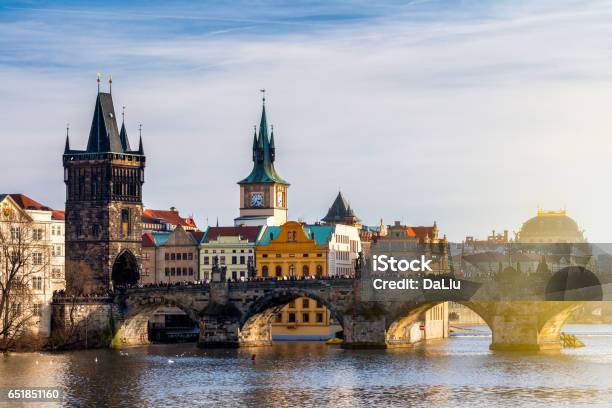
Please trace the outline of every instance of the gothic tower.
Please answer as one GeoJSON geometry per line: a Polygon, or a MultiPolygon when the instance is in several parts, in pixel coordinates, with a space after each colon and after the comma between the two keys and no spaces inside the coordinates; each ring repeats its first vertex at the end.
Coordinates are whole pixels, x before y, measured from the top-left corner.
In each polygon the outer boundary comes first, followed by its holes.
{"type": "Polygon", "coordinates": [[[281,225],[287,221],[287,192],[289,184],[278,175],[274,167],[275,155],[275,146],[273,128],[268,136],[268,129],[264,97],[259,130],[259,135],[256,128],[253,138],[252,159],[254,163],[253,168],[248,177],[238,182],[240,189],[240,217],[235,219],[235,225],[281,225]]]}
{"type": "Polygon", "coordinates": [[[111,93],[103,93],[98,90],[92,123],[86,150],[71,150],[68,135],[63,156],[64,180],[66,187],[66,218],[65,245],[66,281],[68,293],[79,294],[100,293],[119,285],[135,283],[139,278],[141,247],[142,186],[144,182],[145,157],[141,137],[137,151],[131,149],[124,122],[119,132],[111,93]]]}

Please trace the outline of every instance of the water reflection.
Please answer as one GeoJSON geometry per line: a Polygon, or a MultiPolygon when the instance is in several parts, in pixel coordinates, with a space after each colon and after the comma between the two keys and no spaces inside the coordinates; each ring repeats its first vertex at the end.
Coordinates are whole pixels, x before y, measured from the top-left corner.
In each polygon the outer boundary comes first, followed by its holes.
{"type": "Polygon", "coordinates": [[[587,347],[550,354],[516,354],[489,351],[490,336],[486,333],[463,334],[446,340],[432,341],[410,349],[347,351],[319,343],[279,343],[267,348],[228,350],[199,350],[193,344],[173,345],[157,345],[129,349],[123,352],[112,350],[91,350],[71,353],[14,355],[0,359],[0,387],[19,386],[62,386],[66,392],[66,406],[107,406],[111,407],[192,406],[218,405],[227,406],[382,406],[397,405],[449,407],[469,405],[473,407],[562,406],[610,406],[612,402],[612,326],[568,326],[564,331],[580,333],[587,347]],[[250,358],[254,352],[256,356],[255,363],[250,358]]]}

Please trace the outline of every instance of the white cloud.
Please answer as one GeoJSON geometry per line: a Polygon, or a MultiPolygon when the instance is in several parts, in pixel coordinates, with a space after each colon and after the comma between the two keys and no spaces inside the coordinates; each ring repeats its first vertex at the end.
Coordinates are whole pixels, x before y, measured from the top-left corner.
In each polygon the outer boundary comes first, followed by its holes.
{"type": "MultiPolygon", "coordinates": [[[[452,239],[461,239],[467,234],[485,235],[490,228],[517,230],[523,220],[535,213],[536,206],[568,208],[592,241],[605,241],[612,224],[604,217],[609,196],[603,178],[610,172],[612,117],[609,113],[612,57],[609,45],[611,7],[604,3],[526,6],[505,6],[426,13],[426,9],[340,24],[302,24],[271,28],[255,15],[202,18],[195,30],[185,32],[161,22],[116,22],[85,29],[92,18],[78,13],[62,26],[51,25],[40,17],[0,24],[0,46],[12,51],[0,58],[2,147],[4,168],[17,169],[3,183],[3,190],[22,191],[59,208],[62,204],[61,155],[65,122],[70,122],[73,146],[85,146],[93,108],[96,71],[113,72],[116,109],[127,104],[128,129],[135,144],[137,123],[144,123],[144,142],[148,160],[145,200],[150,207],[175,207],[213,223],[217,216],[227,225],[238,213],[238,181],[250,171],[251,126],[259,121],[258,89],[268,88],[269,121],[274,124],[278,151],[277,171],[292,183],[289,200],[291,217],[322,218],[340,186],[361,218],[368,223],[398,219],[413,224],[428,224],[435,220],[452,239]],[[207,21],[220,21],[224,27],[207,29],[207,21]]],[[[270,21],[288,21],[281,12],[270,21]]]]}

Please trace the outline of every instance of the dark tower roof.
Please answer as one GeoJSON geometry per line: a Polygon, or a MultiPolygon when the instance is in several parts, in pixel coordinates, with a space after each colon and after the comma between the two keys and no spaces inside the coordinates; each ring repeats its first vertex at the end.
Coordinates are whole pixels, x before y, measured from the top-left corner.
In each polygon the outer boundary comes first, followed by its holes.
{"type": "Polygon", "coordinates": [[[104,153],[108,152],[125,153],[120,138],[116,120],[112,97],[111,93],[105,93],[99,92],[97,96],[93,119],[86,151],[88,153],[104,153]]]}
{"type": "Polygon", "coordinates": [[[359,220],[350,206],[347,200],[343,196],[340,191],[337,196],[329,210],[327,214],[322,220],[322,221],[330,223],[343,223],[348,221],[355,222],[359,221],[359,220]]]}
{"type": "Polygon", "coordinates": [[[67,135],[64,155],[76,155],[96,153],[116,153],[136,155],[145,155],[142,146],[142,139],[139,143],[139,149],[135,151],[131,149],[124,121],[122,124],[120,133],[118,129],[112,96],[110,93],[98,92],[88,141],[86,150],[77,150],[71,149],[67,135]]]}
{"type": "Polygon", "coordinates": [[[255,134],[253,142],[253,160],[254,164],[253,169],[247,178],[242,180],[237,184],[268,183],[277,183],[286,185],[290,184],[279,176],[274,167],[273,163],[275,159],[275,150],[273,142],[268,135],[268,129],[266,112],[264,104],[262,111],[259,130],[259,135],[255,134]]]}

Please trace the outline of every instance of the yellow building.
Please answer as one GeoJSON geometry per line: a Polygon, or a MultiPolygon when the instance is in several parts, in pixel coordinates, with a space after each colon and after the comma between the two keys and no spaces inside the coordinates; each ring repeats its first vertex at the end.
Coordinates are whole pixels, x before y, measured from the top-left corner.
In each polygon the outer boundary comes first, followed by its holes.
{"type": "MultiPolygon", "coordinates": [[[[280,226],[267,227],[257,243],[256,250],[256,268],[257,276],[266,278],[287,279],[292,277],[299,278],[306,276],[328,276],[328,269],[329,243],[333,236],[334,227],[327,225],[303,225],[297,222],[289,221],[280,226]]],[[[330,326],[330,313],[325,307],[313,299],[305,298],[298,298],[283,308],[275,317],[273,324],[273,336],[277,339],[322,339],[329,338],[336,330],[335,326],[330,326]]]]}

